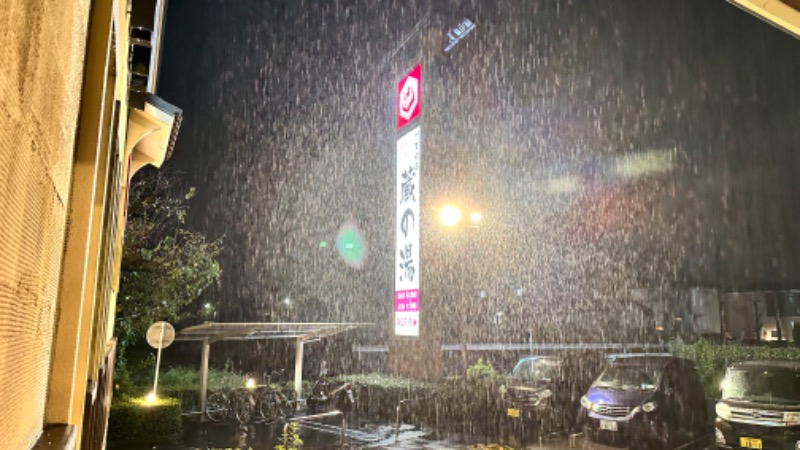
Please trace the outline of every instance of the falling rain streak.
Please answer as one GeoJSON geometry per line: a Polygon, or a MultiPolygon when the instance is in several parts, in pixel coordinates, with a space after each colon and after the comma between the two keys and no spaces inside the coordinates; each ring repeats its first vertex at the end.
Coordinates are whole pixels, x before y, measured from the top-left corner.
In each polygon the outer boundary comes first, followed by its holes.
{"type": "MultiPolygon", "coordinates": [[[[794,39],[721,1],[616,1],[380,2],[203,2],[171,2],[161,92],[185,109],[186,118],[172,163],[199,192],[188,219],[213,237],[225,236],[223,285],[212,294],[224,321],[259,320],[274,298],[292,297],[295,321],[369,321],[379,326],[350,336],[349,344],[386,344],[390,338],[395,266],[394,248],[395,84],[417,62],[425,67],[425,139],[420,256],[426,269],[421,296],[435,308],[426,316],[439,343],[456,344],[466,338],[475,342],[655,342],[655,309],[635,293],[711,289],[723,292],[800,288],[800,196],[798,143],[800,48],[794,39]],[[448,202],[481,213],[480,225],[448,230],[437,221],[437,209],[448,202]],[[370,250],[354,259],[340,245],[346,224],[358,224],[350,243],[370,250]],[[449,32],[467,16],[474,27],[446,52],[449,32]]],[[[376,361],[371,369],[385,370],[384,362],[376,361]]],[[[442,371],[455,371],[445,360],[442,371]]]]}

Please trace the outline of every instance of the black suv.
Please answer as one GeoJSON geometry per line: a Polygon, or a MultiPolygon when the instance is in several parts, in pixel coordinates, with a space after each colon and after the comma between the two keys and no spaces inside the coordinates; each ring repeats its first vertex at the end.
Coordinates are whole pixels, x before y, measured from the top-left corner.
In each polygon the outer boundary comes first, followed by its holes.
{"type": "Polygon", "coordinates": [[[683,443],[710,430],[704,393],[699,376],[691,361],[664,354],[622,354],[609,356],[609,365],[591,386],[581,400],[579,419],[583,426],[584,432],[589,439],[617,443],[628,443],[631,448],[670,448],[674,445],[683,443]]]}
{"type": "Polygon", "coordinates": [[[800,362],[792,361],[750,361],[731,365],[727,370],[725,377],[721,384],[721,399],[716,406],[715,436],[717,448],[728,449],[768,449],[793,450],[800,449],[800,362]]]}
{"type": "Polygon", "coordinates": [[[581,394],[591,381],[591,371],[586,359],[549,356],[529,356],[520,359],[515,366],[509,379],[508,384],[500,387],[504,414],[510,420],[522,424],[527,428],[549,432],[564,432],[573,428],[581,394]]]}

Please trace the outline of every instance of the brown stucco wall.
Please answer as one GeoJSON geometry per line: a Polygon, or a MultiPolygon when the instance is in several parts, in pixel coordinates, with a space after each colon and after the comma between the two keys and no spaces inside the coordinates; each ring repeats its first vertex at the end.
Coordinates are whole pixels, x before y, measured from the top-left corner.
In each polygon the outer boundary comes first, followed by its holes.
{"type": "Polygon", "coordinates": [[[64,242],[64,233],[82,78],[89,7],[89,0],[6,0],[0,10],[0,113],[0,433],[3,448],[29,448],[39,435],[43,422],[54,320],[64,242]]]}

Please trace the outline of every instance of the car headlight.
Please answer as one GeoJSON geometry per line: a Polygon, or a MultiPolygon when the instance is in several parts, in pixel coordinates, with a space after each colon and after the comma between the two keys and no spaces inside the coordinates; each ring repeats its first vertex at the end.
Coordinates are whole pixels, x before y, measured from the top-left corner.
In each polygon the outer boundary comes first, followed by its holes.
{"type": "Polygon", "coordinates": [[[580,402],[581,406],[587,409],[591,409],[592,407],[592,403],[586,396],[582,396],[580,400],[580,402]]]}
{"type": "Polygon", "coordinates": [[[731,415],[731,409],[727,404],[722,402],[718,402],[715,407],[715,410],[718,417],[726,420],[730,419],[731,415]]]}
{"type": "Polygon", "coordinates": [[[657,406],[657,403],[653,401],[649,402],[647,402],[643,404],[641,408],[644,412],[649,413],[655,410],[657,406]]]}
{"type": "Polygon", "coordinates": [[[785,412],[784,414],[783,421],[789,426],[800,425],[800,412],[785,412]]]}

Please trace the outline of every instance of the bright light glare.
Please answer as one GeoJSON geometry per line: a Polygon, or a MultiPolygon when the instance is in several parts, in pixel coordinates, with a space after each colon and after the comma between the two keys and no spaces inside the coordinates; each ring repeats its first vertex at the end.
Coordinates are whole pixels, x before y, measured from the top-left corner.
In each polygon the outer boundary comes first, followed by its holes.
{"type": "Polygon", "coordinates": [[[637,178],[643,176],[667,172],[673,169],[673,151],[669,150],[654,150],[643,153],[623,156],[616,161],[616,173],[625,178],[637,178]]]}
{"type": "Polygon", "coordinates": [[[470,220],[474,223],[475,223],[479,222],[482,218],[482,217],[481,213],[477,212],[473,212],[470,216],[470,220]]]}
{"type": "Polygon", "coordinates": [[[450,227],[456,225],[460,221],[461,215],[460,210],[456,207],[451,205],[447,205],[440,210],[439,218],[443,225],[450,227]]]}
{"type": "Polygon", "coordinates": [[[565,176],[556,178],[548,180],[546,189],[549,193],[560,194],[571,193],[577,191],[581,188],[581,181],[578,177],[572,176],[565,176]]]}
{"type": "Polygon", "coordinates": [[[248,378],[246,382],[246,388],[251,389],[255,388],[256,386],[256,381],[252,378],[248,378]]]}
{"type": "Polygon", "coordinates": [[[156,396],[155,392],[149,392],[146,398],[146,402],[149,406],[150,405],[154,404],[156,400],[156,396]]]}

